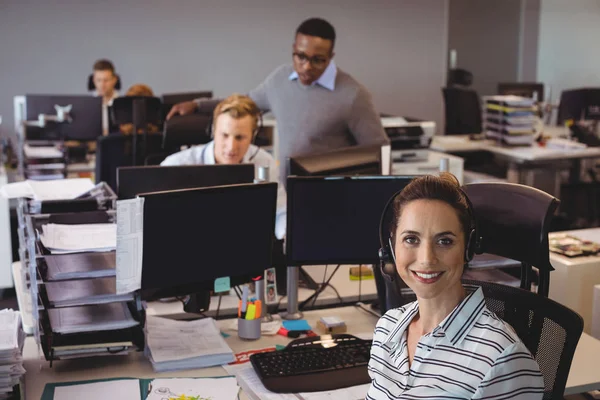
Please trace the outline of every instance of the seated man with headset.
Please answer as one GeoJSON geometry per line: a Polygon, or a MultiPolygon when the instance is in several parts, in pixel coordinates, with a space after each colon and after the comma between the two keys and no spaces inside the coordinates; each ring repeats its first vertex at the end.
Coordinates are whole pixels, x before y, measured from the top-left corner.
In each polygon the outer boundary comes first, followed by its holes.
{"type": "Polygon", "coordinates": [[[250,163],[255,164],[256,168],[264,166],[269,167],[269,175],[270,181],[279,183],[275,233],[277,238],[281,239],[285,236],[286,228],[286,195],[284,187],[278,180],[278,169],[274,158],[266,151],[252,144],[259,130],[259,121],[261,117],[261,111],[250,97],[237,94],[233,94],[219,103],[214,110],[211,136],[213,140],[207,144],[192,147],[167,157],[160,165],[162,166],[231,164],[250,163]]]}

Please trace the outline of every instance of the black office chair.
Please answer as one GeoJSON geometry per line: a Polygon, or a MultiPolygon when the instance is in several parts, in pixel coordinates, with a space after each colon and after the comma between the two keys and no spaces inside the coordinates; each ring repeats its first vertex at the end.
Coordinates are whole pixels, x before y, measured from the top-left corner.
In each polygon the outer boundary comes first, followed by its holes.
{"type": "Polygon", "coordinates": [[[580,315],[568,308],[550,299],[537,295],[530,291],[489,282],[463,280],[463,284],[477,285],[482,288],[487,307],[500,318],[512,326],[519,337],[532,354],[538,364],[543,375],[545,387],[543,399],[563,399],[564,393],[571,364],[578,342],[583,330],[583,320],[580,315]]]}
{"type": "Polygon", "coordinates": [[[199,113],[182,116],[177,115],[165,122],[163,130],[163,138],[165,146],[169,148],[205,144],[211,141],[211,137],[209,127],[212,121],[211,115],[199,113]]]}
{"type": "Polygon", "coordinates": [[[521,272],[521,289],[530,290],[534,279],[533,266],[538,270],[538,294],[548,297],[550,272],[554,269],[549,260],[549,253],[548,234],[552,218],[560,203],[558,199],[538,189],[523,185],[504,183],[477,183],[465,185],[464,189],[472,203],[479,226],[480,236],[483,238],[479,252],[491,254],[519,261],[522,265],[521,272]]]}
{"type": "Polygon", "coordinates": [[[476,134],[482,132],[482,115],[480,99],[476,91],[468,89],[453,87],[442,88],[445,108],[445,135],[462,134],[476,134]]]}
{"type": "MultiPolygon", "coordinates": [[[[123,166],[130,166],[134,165],[132,157],[133,144],[132,135],[114,134],[107,136],[101,137],[97,140],[96,155],[96,163],[95,178],[97,183],[104,181],[116,192],[117,188],[117,180],[116,176],[117,168],[123,166]]],[[[137,143],[136,160],[135,165],[154,165],[158,164],[167,156],[176,152],[176,148],[163,148],[163,139],[162,134],[158,133],[151,134],[149,133],[146,138],[145,150],[142,137],[138,137],[137,143]]]]}

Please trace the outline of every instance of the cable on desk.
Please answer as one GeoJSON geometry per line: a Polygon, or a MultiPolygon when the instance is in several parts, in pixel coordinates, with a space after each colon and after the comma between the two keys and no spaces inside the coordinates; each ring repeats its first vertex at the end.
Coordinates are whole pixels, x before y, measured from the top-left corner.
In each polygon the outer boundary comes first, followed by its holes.
{"type": "Polygon", "coordinates": [[[339,295],[339,294],[335,288],[330,284],[330,282],[335,274],[339,269],[341,266],[341,264],[338,264],[333,272],[326,282],[323,283],[309,298],[302,302],[299,306],[299,310],[302,311],[311,300],[315,299],[313,303],[313,307],[316,300],[316,296],[317,298],[319,294],[324,291],[327,286],[332,287],[336,293],[341,303],[343,303],[343,301],[339,295]]]}
{"type": "Polygon", "coordinates": [[[215,315],[215,320],[219,319],[218,318],[221,304],[222,296],[224,294],[220,293],[219,296],[218,304],[217,309],[215,315]]]}

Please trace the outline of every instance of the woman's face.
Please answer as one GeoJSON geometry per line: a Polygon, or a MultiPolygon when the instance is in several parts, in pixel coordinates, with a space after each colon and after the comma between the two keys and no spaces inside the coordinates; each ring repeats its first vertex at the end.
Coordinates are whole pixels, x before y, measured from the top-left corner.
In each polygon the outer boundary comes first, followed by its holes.
{"type": "Polygon", "coordinates": [[[456,210],[446,203],[438,200],[414,200],[405,205],[400,216],[395,236],[394,250],[397,271],[402,279],[415,293],[418,298],[425,299],[431,299],[444,296],[448,289],[452,289],[461,284],[461,278],[465,262],[464,257],[465,250],[464,235],[456,210]]]}

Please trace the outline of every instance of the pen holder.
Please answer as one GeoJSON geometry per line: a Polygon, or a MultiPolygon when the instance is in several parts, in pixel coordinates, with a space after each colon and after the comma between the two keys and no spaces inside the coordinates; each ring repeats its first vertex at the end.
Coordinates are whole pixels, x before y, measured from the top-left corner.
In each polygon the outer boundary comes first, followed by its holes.
{"type": "Polygon", "coordinates": [[[261,318],[249,320],[238,318],[238,336],[242,339],[251,340],[255,340],[261,338],[261,318]]]}

